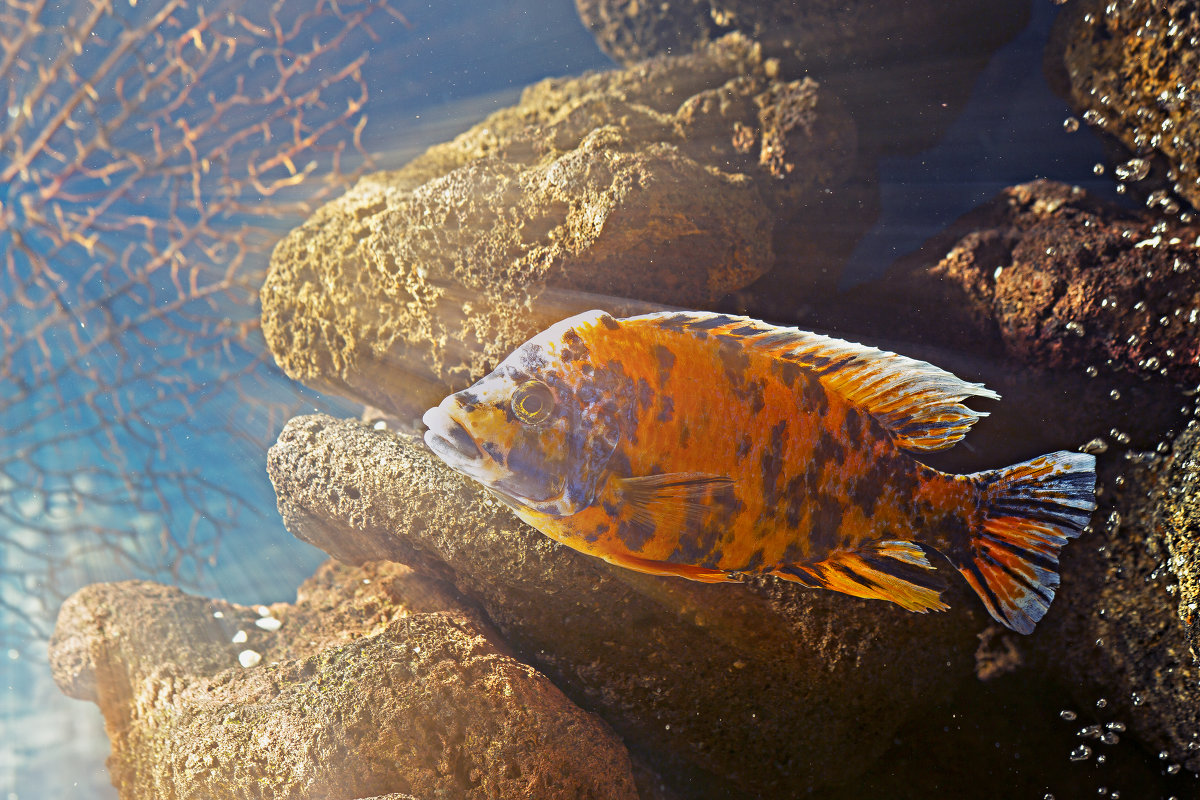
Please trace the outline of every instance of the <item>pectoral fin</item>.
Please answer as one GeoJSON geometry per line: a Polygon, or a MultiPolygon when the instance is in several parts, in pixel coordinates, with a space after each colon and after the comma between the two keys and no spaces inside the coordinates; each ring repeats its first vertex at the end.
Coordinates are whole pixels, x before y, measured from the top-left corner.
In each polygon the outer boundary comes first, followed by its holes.
{"type": "Polygon", "coordinates": [[[663,524],[686,530],[696,522],[713,501],[719,501],[733,485],[733,479],[724,476],[702,473],[668,473],[664,474],[617,479],[616,486],[621,502],[635,524],[654,529],[663,524]]]}

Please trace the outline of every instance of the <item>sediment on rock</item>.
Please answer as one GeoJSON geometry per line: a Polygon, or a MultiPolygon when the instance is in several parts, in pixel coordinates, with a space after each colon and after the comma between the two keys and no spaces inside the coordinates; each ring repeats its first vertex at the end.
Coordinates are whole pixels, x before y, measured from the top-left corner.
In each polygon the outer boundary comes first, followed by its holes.
{"type": "Polygon", "coordinates": [[[516,650],[542,670],[582,706],[601,714],[637,753],[690,797],[727,797],[732,792],[768,797],[792,797],[795,787],[845,782],[860,772],[888,745],[892,731],[934,697],[946,696],[962,679],[970,679],[975,629],[983,623],[978,604],[957,590],[947,596],[955,609],[947,614],[914,615],[888,604],[826,593],[766,579],[747,585],[709,585],[645,575],[614,567],[557,544],[517,520],[507,508],[438,461],[417,438],[319,415],[292,419],[270,452],[268,466],[285,523],[294,534],[349,562],[386,557],[449,580],[482,608],[516,650]]]}
{"type": "Polygon", "coordinates": [[[873,218],[874,186],[872,175],[855,172],[855,128],[836,99],[812,80],[788,76],[747,39],[734,34],[690,55],[655,59],[631,69],[542,82],[527,89],[518,105],[497,112],[451,142],[435,146],[400,170],[369,175],[342,197],[322,207],[277,245],[262,292],[264,336],[287,375],[315,388],[339,394],[411,421],[448,391],[469,385],[526,338],[560,318],[598,306],[621,316],[665,304],[700,308],[753,281],[774,267],[776,253],[786,253],[780,278],[797,293],[828,293],[836,284],[841,261],[873,218]]]}
{"type": "Polygon", "coordinates": [[[355,568],[328,563],[300,589],[298,602],[256,609],[190,596],[170,587],[142,582],[90,585],[64,604],[51,646],[51,663],[63,692],[101,705],[112,746],[109,769],[122,800],[196,797],[251,798],[487,797],[637,798],[629,758],[620,740],[597,718],[578,709],[540,673],[506,655],[490,628],[438,583],[395,563],[355,568]]]}

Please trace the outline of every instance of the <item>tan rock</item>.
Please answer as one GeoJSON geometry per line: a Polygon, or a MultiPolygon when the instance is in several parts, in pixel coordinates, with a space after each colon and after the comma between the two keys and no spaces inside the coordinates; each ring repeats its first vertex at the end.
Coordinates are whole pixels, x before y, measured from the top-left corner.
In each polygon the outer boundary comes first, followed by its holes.
{"type": "Polygon", "coordinates": [[[636,798],[629,758],[622,744],[602,722],[575,707],[540,673],[508,656],[487,627],[439,584],[396,564],[367,565],[360,569],[328,564],[303,586],[296,604],[257,609],[187,595],[174,588],[142,582],[91,585],[75,594],[62,608],[51,650],[52,667],[64,693],[100,704],[112,744],[109,768],[121,798],[296,798],[337,800],[369,797],[538,798],[636,798]]]}
{"type": "Polygon", "coordinates": [[[626,571],[559,545],[518,521],[508,509],[441,463],[416,438],[320,415],[292,419],[270,452],[268,466],[286,525],[295,535],[348,562],[387,557],[450,580],[481,607],[518,651],[530,654],[536,664],[581,705],[599,713],[673,785],[690,797],[794,797],[796,787],[847,782],[888,747],[895,728],[972,675],[975,630],[983,624],[978,601],[955,589],[949,596],[954,612],[919,616],[878,601],[866,601],[766,579],[746,585],[711,585],[626,571]]]}
{"type": "Polygon", "coordinates": [[[648,310],[654,304],[705,306],[758,278],[775,266],[775,252],[786,252],[780,271],[790,286],[828,292],[836,284],[840,260],[873,216],[862,209],[863,179],[853,176],[855,130],[838,104],[810,80],[788,80],[746,39],[733,35],[689,56],[658,59],[631,69],[543,82],[527,89],[518,105],[495,113],[453,141],[432,148],[399,171],[369,175],[344,196],[324,206],[278,244],[262,292],[264,335],[286,373],[313,387],[343,395],[405,419],[415,419],[450,389],[463,389],[529,336],[564,316],[598,306],[619,314],[648,310]],[[823,232],[834,215],[840,218],[837,245],[823,232]]]}

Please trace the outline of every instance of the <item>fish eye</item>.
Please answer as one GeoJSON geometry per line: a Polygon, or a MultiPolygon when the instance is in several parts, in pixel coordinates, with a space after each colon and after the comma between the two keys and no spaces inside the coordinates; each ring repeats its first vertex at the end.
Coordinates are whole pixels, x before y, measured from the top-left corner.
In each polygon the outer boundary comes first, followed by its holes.
{"type": "Polygon", "coordinates": [[[513,414],[524,423],[530,425],[537,425],[548,419],[554,409],[555,403],[554,397],[550,389],[545,384],[535,380],[530,380],[519,385],[512,395],[511,406],[513,414]]]}

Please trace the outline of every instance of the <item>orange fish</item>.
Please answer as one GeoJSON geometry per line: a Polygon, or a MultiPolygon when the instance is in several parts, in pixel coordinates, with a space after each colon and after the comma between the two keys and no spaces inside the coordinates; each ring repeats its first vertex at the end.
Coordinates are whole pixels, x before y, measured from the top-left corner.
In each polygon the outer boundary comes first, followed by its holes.
{"type": "Polygon", "coordinates": [[[449,466],[483,484],[535,529],[572,548],[633,570],[709,582],[732,581],[762,573],[859,597],[888,600],[912,611],[946,610],[931,552],[940,553],[960,572],[998,622],[1028,634],[1047,611],[1059,583],[1058,552],[1087,525],[1094,508],[1094,457],[1063,450],[1008,467],[966,475],[945,474],[920,463],[913,454],[950,448],[982,414],[960,402],[970,396],[997,398],[997,394],[927,363],[837,339],[740,317],[701,312],[659,313],[621,319],[594,310],[559,322],[519,347],[489,375],[425,413],[426,443],[449,466]]]}

